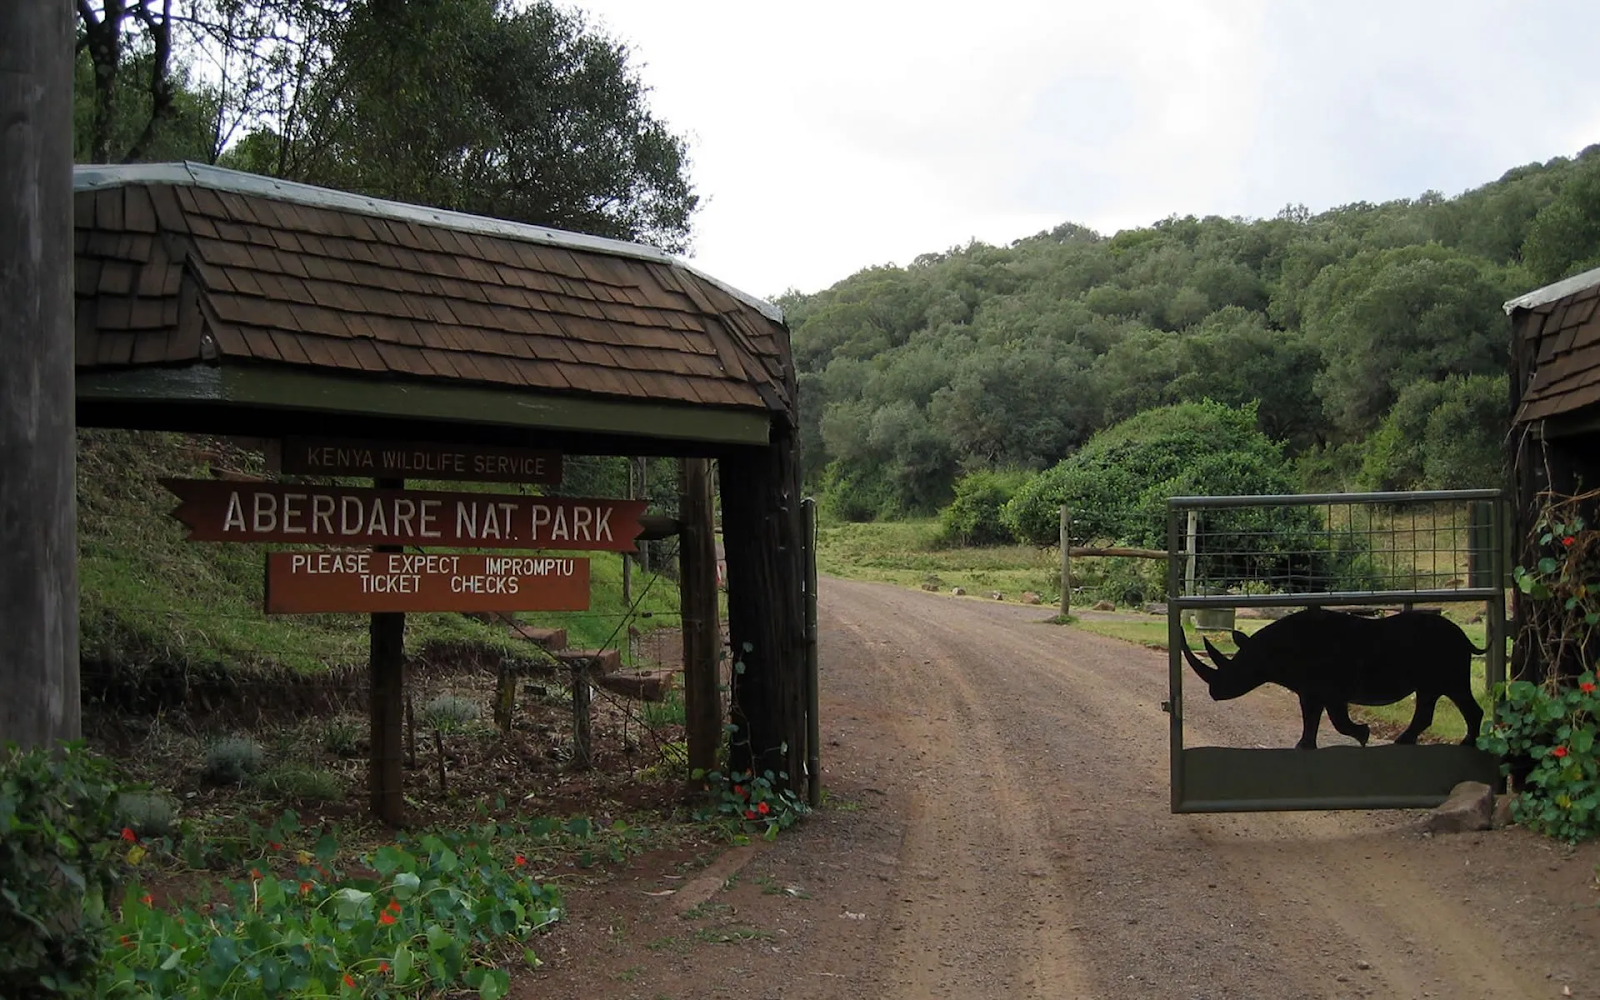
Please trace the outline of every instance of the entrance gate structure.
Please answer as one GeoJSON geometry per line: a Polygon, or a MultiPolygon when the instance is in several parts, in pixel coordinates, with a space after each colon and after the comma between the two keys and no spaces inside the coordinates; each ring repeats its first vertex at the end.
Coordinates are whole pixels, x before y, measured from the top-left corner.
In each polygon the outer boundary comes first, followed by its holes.
{"type": "Polygon", "coordinates": [[[1171,772],[1171,808],[1174,813],[1431,807],[1440,804],[1459,781],[1498,782],[1498,760],[1468,743],[1400,745],[1357,745],[1352,741],[1311,750],[1293,749],[1291,736],[1263,734],[1256,746],[1186,746],[1184,683],[1185,612],[1242,609],[1334,608],[1372,615],[1423,605],[1482,603],[1486,628],[1483,681],[1473,688],[1492,692],[1505,673],[1506,500],[1498,489],[1268,496],[1173,497],[1168,501],[1168,621],[1171,772]]]}

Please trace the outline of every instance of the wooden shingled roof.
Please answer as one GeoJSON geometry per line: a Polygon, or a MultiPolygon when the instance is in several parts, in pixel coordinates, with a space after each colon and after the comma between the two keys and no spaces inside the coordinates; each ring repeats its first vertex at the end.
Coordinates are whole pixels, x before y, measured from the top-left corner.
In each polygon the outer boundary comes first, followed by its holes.
{"type": "Polygon", "coordinates": [[[777,308],[727,287],[653,248],[367,198],[187,163],[112,167],[79,167],[76,180],[76,365],[81,373],[145,366],[266,365],[383,379],[421,380],[614,400],[759,411],[793,422],[789,336],[777,308]]]}
{"type": "Polygon", "coordinates": [[[1506,303],[1506,311],[1512,315],[1518,356],[1532,360],[1520,377],[1525,378],[1516,420],[1520,423],[1558,417],[1600,403],[1600,279],[1600,269],[1571,278],[1506,303]]]}

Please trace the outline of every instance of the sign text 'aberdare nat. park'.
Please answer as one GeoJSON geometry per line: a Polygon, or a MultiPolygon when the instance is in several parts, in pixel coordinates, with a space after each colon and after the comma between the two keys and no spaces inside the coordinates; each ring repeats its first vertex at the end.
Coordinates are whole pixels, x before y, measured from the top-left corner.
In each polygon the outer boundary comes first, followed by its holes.
{"type": "Polygon", "coordinates": [[[445,548],[499,548],[634,551],[646,500],[571,498],[202,480],[164,479],[160,482],[182,501],[172,514],[190,529],[190,541],[279,542],[343,545],[404,545],[445,548]]]}
{"type": "Polygon", "coordinates": [[[345,551],[341,552],[277,552],[268,554],[264,609],[268,614],[469,611],[587,611],[590,601],[590,565],[588,559],[517,555],[405,553],[345,551]]]}
{"type": "Polygon", "coordinates": [[[282,442],[281,469],[286,474],[521,483],[556,485],[562,480],[563,458],[560,452],[503,446],[420,443],[403,444],[348,440],[289,438],[282,442]]]}

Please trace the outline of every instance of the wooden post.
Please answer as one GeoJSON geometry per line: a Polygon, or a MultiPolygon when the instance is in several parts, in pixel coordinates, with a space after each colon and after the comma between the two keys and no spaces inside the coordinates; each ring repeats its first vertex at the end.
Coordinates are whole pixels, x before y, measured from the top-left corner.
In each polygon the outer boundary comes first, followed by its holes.
{"type": "Polygon", "coordinates": [[[683,459],[680,463],[679,521],[680,603],[682,627],[684,692],[688,765],[690,770],[715,770],[722,732],[718,668],[720,629],[709,459],[683,459]]]}
{"type": "MultiPolygon", "coordinates": [[[[648,499],[647,470],[647,458],[640,457],[632,460],[637,465],[638,491],[637,496],[648,499]]],[[[650,559],[648,547],[641,543],[639,547],[638,561],[640,570],[646,574],[650,571],[650,559]]]]}
{"type": "Polygon", "coordinates": [[[732,683],[730,766],[733,770],[773,771],[783,786],[792,787],[805,771],[804,547],[800,514],[800,479],[794,428],[775,423],[767,448],[731,450],[719,463],[725,545],[730,638],[735,666],[732,683]]]}
{"type": "Polygon", "coordinates": [[[13,740],[28,749],[80,736],[75,480],[72,117],[73,6],[56,0],[5,0],[0,6],[0,299],[0,514],[0,637],[0,741],[13,740]]]}
{"type": "Polygon", "coordinates": [[[586,770],[592,766],[592,755],[590,679],[589,673],[590,661],[586,658],[578,657],[571,662],[571,684],[573,715],[573,754],[572,765],[575,770],[586,770]]]}
{"type": "MultiPolygon", "coordinates": [[[[390,825],[401,826],[404,820],[403,778],[404,658],[405,613],[385,612],[370,615],[369,675],[370,695],[370,759],[369,782],[370,807],[375,818],[390,825]]],[[[403,479],[374,479],[374,487],[400,489],[404,487],[403,479]]],[[[377,546],[375,552],[403,552],[401,547],[377,546]]]]}
{"type": "Polygon", "coordinates": [[[1061,505],[1060,510],[1060,523],[1059,536],[1061,569],[1060,570],[1061,589],[1060,606],[1060,615],[1064,617],[1070,615],[1071,601],[1071,584],[1070,565],[1071,551],[1069,534],[1070,530],[1070,513],[1068,505],[1061,505]]]}
{"type": "MultiPolygon", "coordinates": [[[[633,558],[628,552],[621,553],[622,590],[623,604],[631,607],[632,601],[632,564],[633,558]]],[[[628,478],[628,486],[627,495],[628,499],[634,499],[636,495],[635,490],[634,464],[630,459],[627,464],[628,478]]]]}

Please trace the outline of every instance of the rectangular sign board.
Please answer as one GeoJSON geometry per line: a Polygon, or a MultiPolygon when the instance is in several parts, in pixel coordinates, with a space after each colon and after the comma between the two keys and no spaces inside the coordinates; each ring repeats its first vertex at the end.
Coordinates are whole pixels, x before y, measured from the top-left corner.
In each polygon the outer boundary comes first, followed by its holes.
{"type": "Polygon", "coordinates": [[[266,563],[265,611],[269,614],[387,612],[582,611],[590,607],[590,565],[588,559],[517,555],[422,554],[360,551],[269,552],[266,563]]]}
{"type": "Polygon", "coordinates": [[[288,474],[546,484],[560,484],[563,470],[562,455],[555,451],[502,446],[390,442],[311,438],[286,438],[281,445],[281,471],[288,474]]]}
{"type": "Polygon", "coordinates": [[[633,551],[642,528],[640,518],[648,503],[644,500],[569,498],[207,480],[162,479],[162,483],[182,501],[173,515],[190,529],[190,541],[278,542],[341,545],[405,545],[436,548],[495,548],[633,551]]]}

